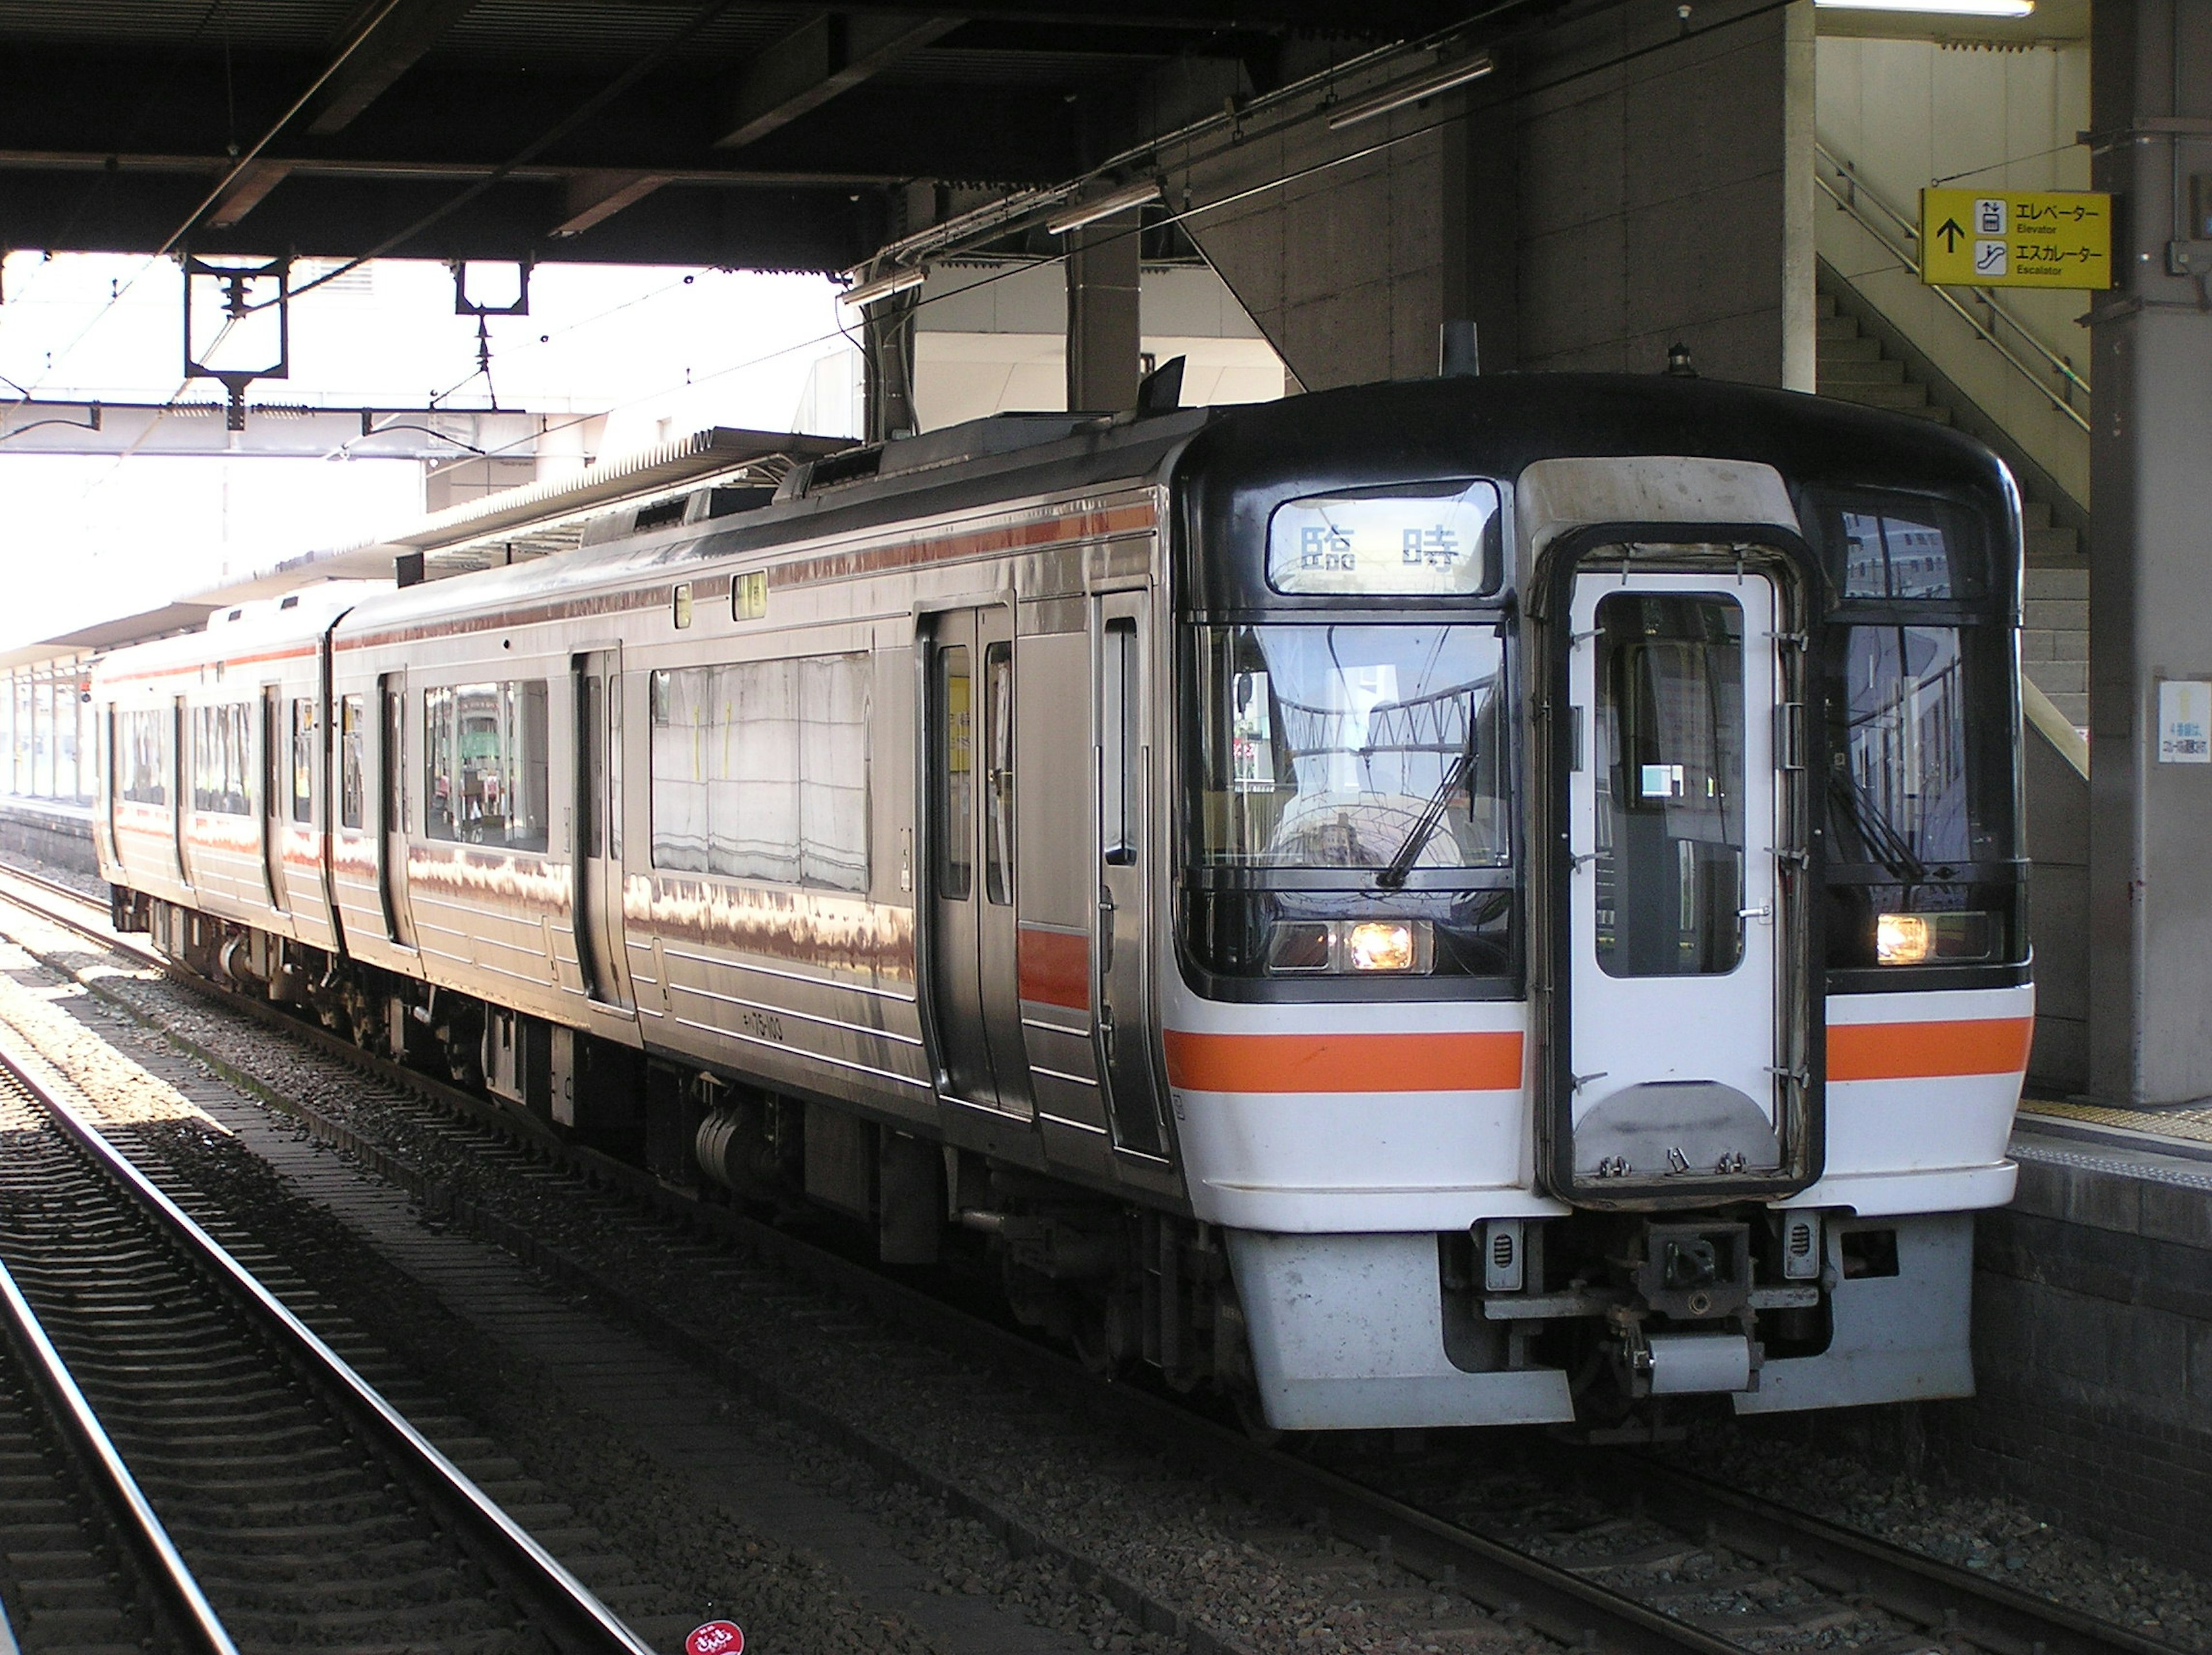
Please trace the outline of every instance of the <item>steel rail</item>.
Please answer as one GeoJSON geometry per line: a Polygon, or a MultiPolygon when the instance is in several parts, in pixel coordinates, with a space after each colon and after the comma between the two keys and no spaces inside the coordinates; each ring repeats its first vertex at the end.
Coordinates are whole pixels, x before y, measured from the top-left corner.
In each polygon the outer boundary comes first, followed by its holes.
{"type": "MultiPolygon", "coordinates": [[[[1814,179],[1823,192],[1916,277],[1923,274],[1923,264],[1916,246],[1919,228],[1858,178],[1854,169],[1823,144],[1815,143],[1816,156],[1843,180],[1840,187],[1816,167],[1814,179]],[[1884,228],[1857,198],[1863,194],[1905,237],[1902,241],[1884,228]]],[[[2088,417],[2075,408],[2066,394],[2045,384],[2044,374],[1998,338],[1994,329],[1959,301],[1946,285],[1931,285],[1934,294],[2062,414],[2086,433],[2090,429],[2088,417]]],[[[1972,289],[1994,318],[2003,322],[2043,361],[2051,373],[2087,395],[2093,394],[2090,384],[2069,361],[2046,345],[1987,288],[1972,289]]]]}
{"type": "Polygon", "coordinates": [[[440,1513],[540,1631],[572,1655],[654,1655],[651,1648],[507,1514],[124,1154],[84,1116],[0,1050],[0,1072],[13,1079],[133,1204],[149,1214],[201,1273],[240,1303],[364,1439],[374,1445],[421,1499],[440,1513]]]}
{"type": "Polygon", "coordinates": [[[1674,1465],[1636,1455],[1608,1455],[1604,1474],[1635,1491],[1652,1514],[1680,1526],[1710,1524],[1723,1544],[1765,1563],[1781,1563],[1827,1590],[1863,1595],[1876,1605],[1923,1626],[1955,1628],[1980,1649],[2016,1655],[2177,1655],[2176,1646],[1991,1580],[1674,1465]]]}
{"type": "MultiPolygon", "coordinates": [[[[563,1141],[550,1128],[178,967],[149,947],[70,914],[40,906],[46,917],[92,940],[157,962],[178,981],[349,1066],[616,1190],[656,1213],[738,1244],[934,1342],[992,1360],[1079,1409],[1107,1415],[1150,1444],[1174,1445],[1189,1463],[1316,1517],[1338,1537],[1370,1549],[1384,1543],[1393,1559],[1567,1644],[1618,1650],[1741,1654],[1744,1646],[1505,1543],[1475,1534],[1366,1484],[1249,1439],[1134,1384],[1105,1384],[1064,1354],[732,1209],[696,1202],[635,1167],[563,1141]]],[[[1793,1570],[1821,1590],[1861,1597],[1897,1617],[2000,1655],[2177,1655],[2179,1647],[1661,1461],[1624,1450],[1562,1450],[1557,1463],[1567,1469],[1580,1454],[1601,1459],[1607,1484],[1639,1494],[1652,1516],[1760,1562],[1793,1570]]],[[[46,889],[75,908],[100,909],[82,892],[9,867],[0,873],[46,889]]],[[[295,1104],[293,1108],[374,1161],[388,1159],[378,1147],[295,1104]]],[[[651,1313],[626,1304],[620,1307],[649,1333],[667,1334],[651,1313]]]]}
{"type": "Polygon", "coordinates": [[[57,1425],[160,1603],[159,1615],[188,1655],[238,1655],[237,1647],[140,1487],[4,1263],[0,1263],[0,1311],[4,1311],[6,1336],[46,1402],[48,1415],[57,1425]]]}

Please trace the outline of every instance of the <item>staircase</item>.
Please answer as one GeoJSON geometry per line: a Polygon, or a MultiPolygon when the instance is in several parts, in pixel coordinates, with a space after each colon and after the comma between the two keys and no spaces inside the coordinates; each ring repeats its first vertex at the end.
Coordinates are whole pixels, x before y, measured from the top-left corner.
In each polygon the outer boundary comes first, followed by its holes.
{"type": "MultiPolygon", "coordinates": [[[[2076,530],[2054,523],[2050,501],[2026,495],[2023,501],[2026,545],[2022,666],[2027,676],[2077,729],[2087,725],[2088,571],[2087,557],[2076,530]]],[[[1856,319],[1842,312],[1832,291],[1817,293],[1817,390],[1823,395],[1951,425],[1953,411],[1931,396],[1930,387],[1909,376],[1906,364],[1887,353],[1880,339],[1864,332],[1856,319]]]]}

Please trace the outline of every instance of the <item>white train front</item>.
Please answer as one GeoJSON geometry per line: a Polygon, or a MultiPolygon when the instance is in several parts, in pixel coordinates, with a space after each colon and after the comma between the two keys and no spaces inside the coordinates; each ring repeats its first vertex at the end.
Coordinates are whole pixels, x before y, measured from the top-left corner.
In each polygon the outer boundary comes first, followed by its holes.
{"type": "Polygon", "coordinates": [[[1547,376],[1390,385],[1150,417],[1010,417],[797,465],[779,489],[701,490],[679,522],[636,533],[625,518],[575,553],[392,592],[315,588],[106,659],[98,670],[100,853],[119,916],[191,967],[283,1000],[656,1171],[751,1202],[810,1201],[870,1226],[886,1261],[922,1264],[956,1249],[996,1262],[1014,1308],[1105,1366],[1149,1364],[1280,1429],[1625,1420],[1663,1397],[1711,1396],[1747,1412],[1966,1394],[1972,1211],[2009,1199],[2007,1139],[2033,1027],[2018,805],[2018,507],[2002,465],[1953,433],[1814,399],[1664,379],[1547,376]]]}

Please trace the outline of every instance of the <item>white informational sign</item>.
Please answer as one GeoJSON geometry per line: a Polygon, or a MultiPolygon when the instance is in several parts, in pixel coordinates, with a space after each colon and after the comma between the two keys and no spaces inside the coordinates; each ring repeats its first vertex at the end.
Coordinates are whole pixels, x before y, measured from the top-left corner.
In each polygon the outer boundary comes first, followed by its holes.
{"type": "Polygon", "coordinates": [[[2158,762],[2161,764],[2212,764],[2212,681],[2161,681],[2158,685],[2158,762]]]}
{"type": "Polygon", "coordinates": [[[1480,482],[1403,485],[1387,492],[1305,497],[1284,503],[1272,515],[1267,551],[1267,579],[1275,591],[1292,595],[1474,595],[1483,592],[1495,571],[1488,568],[1487,532],[1499,505],[1495,485],[1480,482]]]}

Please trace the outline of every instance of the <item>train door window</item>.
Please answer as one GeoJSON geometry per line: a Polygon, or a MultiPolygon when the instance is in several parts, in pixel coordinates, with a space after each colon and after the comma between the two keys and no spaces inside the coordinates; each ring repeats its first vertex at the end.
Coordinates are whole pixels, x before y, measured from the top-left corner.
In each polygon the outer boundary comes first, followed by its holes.
{"type": "Polygon", "coordinates": [[[606,751],[607,790],[604,806],[606,818],[607,855],[618,862],[623,855],[622,811],[623,788],[622,759],[623,734],[622,708],[622,678],[618,672],[610,672],[606,683],[606,751]]]}
{"type": "Polygon", "coordinates": [[[605,855],[604,824],[605,778],[603,679],[594,673],[581,676],[579,700],[580,734],[584,774],[580,806],[585,855],[596,859],[605,855]]]}
{"type": "Polygon", "coordinates": [[[315,702],[307,698],[295,698],[291,705],[291,820],[304,824],[313,820],[313,781],[314,773],[317,721],[315,702]]]}
{"type": "Polygon", "coordinates": [[[363,826],[364,757],[363,697],[356,693],[339,698],[340,823],[345,828],[358,830],[363,826]]]}
{"type": "Polygon", "coordinates": [[[1597,955],[1601,968],[1612,977],[1726,974],[1742,958],[1745,854],[1742,610],[1729,598],[1627,593],[1606,597],[1598,605],[1598,731],[1597,955]]]}
{"type": "Polygon", "coordinates": [[[939,749],[934,767],[939,895],[951,900],[968,900],[972,887],[973,779],[972,671],[969,648],[956,645],[938,651],[939,669],[935,688],[939,715],[936,723],[939,749]]]}
{"type": "Polygon", "coordinates": [[[985,751],[987,756],[985,843],[987,898],[992,904],[1003,906],[1012,904],[1014,821],[1013,715],[1013,681],[1010,644],[1002,642],[988,644],[984,655],[985,691],[985,751]]]}
{"type": "Polygon", "coordinates": [[[1100,794],[1102,855],[1109,865],[1127,866],[1137,861],[1137,809],[1133,795],[1139,769],[1137,755],[1140,740],[1136,671],[1136,636],[1133,619],[1116,618],[1107,621],[1103,636],[1104,657],[1101,679],[1100,738],[1102,751],[1100,794]]]}
{"type": "Polygon", "coordinates": [[[380,829],[387,835],[402,832],[404,818],[402,794],[405,695],[394,677],[387,676],[381,690],[383,720],[380,776],[380,829]]]}

